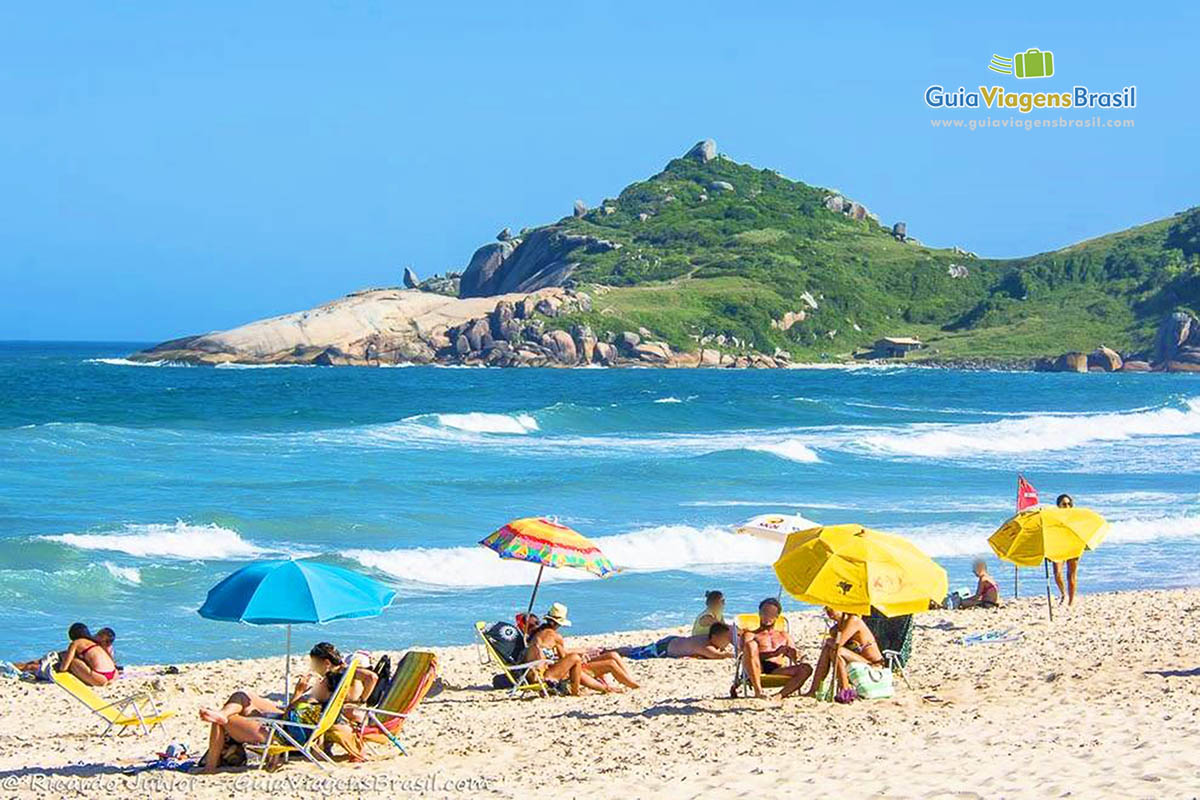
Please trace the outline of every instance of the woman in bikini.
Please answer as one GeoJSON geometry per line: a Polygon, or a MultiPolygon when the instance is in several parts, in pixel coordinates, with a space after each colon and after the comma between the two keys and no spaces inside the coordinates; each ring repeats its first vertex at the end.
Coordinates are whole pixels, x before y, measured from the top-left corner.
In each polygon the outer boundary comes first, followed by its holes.
{"type": "MultiPolygon", "coordinates": [[[[204,759],[203,773],[215,772],[220,765],[230,766],[244,763],[244,751],[237,753],[246,744],[265,744],[268,733],[264,722],[269,719],[284,719],[299,724],[289,729],[295,739],[303,745],[309,730],[299,725],[315,725],[322,715],[325,705],[336,691],[346,670],[346,664],[340,653],[330,642],[320,642],[309,651],[311,674],[302,676],[297,682],[287,709],[282,709],[270,699],[245,691],[234,692],[219,709],[200,709],[199,717],[210,724],[209,748],[204,759]],[[320,678],[314,683],[311,679],[312,674],[320,678]]],[[[372,670],[358,667],[346,697],[346,703],[359,703],[370,695],[379,678],[372,670]]],[[[339,722],[331,728],[327,736],[342,746],[354,761],[362,761],[362,755],[350,726],[339,722]]],[[[348,717],[354,716],[355,712],[348,708],[344,710],[348,717]]]]}
{"type": "Polygon", "coordinates": [[[94,638],[84,623],[74,623],[69,630],[70,645],[61,658],[56,671],[70,673],[89,686],[100,687],[105,686],[117,677],[117,669],[111,653],[112,640],[98,641],[101,637],[94,638]]]}
{"type": "MultiPolygon", "coordinates": [[[[833,623],[828,636],[822,646],[821,654],[813,674],[812,683],[806,696],[815,697],[819,687],[833,665],[838,690],[836,698],[848,697],[845,693],[850,687],[848,664],[852,662],[861,662],[876,666],[884,664],[884,658],[873,634],[858,615],[840,612],[825,606],[825,613],[833,623]]],[[[780,697],[786,697],[800,689],[804,681],[793,679],[780,693],[780,697]]]]}
{"type": "Polygon", "coordinates": [[[617,691],[598,676],[585,668],[583,655],[579,652],[568,650],[558,629],[571,624],[566,614],[566,607],[556,602],[543,618],[541,623],[528,638],[528,645],[523,661],[530,662],[541,660],[549,662],[542,671],[542,679],[548,681],[568,680],[571,695],[579,695],[581,687],[586,687],[602,693],[617,691]]]}

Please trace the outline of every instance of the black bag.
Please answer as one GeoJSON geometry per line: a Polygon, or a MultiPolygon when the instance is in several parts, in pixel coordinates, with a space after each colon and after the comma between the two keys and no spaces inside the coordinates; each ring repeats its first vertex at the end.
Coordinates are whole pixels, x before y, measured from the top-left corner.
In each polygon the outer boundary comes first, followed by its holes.
{"type": "Polygon", "coordinates": [[[524,635],[513,624],[501,621],[494,624],[484,631],[484,636],[503,661],[509,665],[521,664],[527,645],[524,635]]]}
{"type": "Polygon", "coordinates": [[[372,671],[378,676],[378,680],[373,690],[367,699],[365,704],[371,707],[378,707],[389,691],[392,679],[392,669],[389,656],[385,654],[380,657],[372,671]]]}

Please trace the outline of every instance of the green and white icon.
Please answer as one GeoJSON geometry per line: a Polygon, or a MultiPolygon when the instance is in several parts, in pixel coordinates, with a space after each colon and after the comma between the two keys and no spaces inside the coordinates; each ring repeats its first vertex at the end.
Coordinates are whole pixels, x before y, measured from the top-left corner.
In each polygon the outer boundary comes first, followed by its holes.
{"type": "Polygon", "coordinates": [[[1036,48],[1031,48],[1024,52],[1016,54],[1010,58],[993,54],[988,67],[991,71],[1003,74],[1015,75],[1018,79],[1051,77],[1054,73],[1054,60],[1052,51],[1043,51],[1036,48]]]}

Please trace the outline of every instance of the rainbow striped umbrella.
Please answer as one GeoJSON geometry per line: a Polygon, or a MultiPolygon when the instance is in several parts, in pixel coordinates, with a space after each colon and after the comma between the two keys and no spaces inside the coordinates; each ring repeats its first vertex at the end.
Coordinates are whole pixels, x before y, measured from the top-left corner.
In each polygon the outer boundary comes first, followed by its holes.
{"type": "Polygon", "coordinates": [[[530,517],[511,521],[482,540],[479,544],[498,553],[501,558],[515,559],[540,564],[539,570],[529,605],[531,611],[545,567],[568,567],[586,570],[600,577],[606,577],[618,570],[589,539],[571,528],[553,520],[540,517],[530,517]]]}

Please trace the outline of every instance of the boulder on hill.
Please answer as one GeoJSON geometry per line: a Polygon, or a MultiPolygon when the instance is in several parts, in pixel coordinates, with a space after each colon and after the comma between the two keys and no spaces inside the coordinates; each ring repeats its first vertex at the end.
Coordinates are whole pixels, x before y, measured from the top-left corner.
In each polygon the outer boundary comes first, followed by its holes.
{"type": "Polygon", "coordinates": [[[684,156],[684,158],[694,159],[702,163],[707,163],[717,157],[717,146],[715,140],[709,138],[696,143],[684,156]]]}
{"type": "Polygon", "coordinates": [[[1073,372],[1086,373],[1088,370],[1088,358],[1084,353],[1076,351],[1063,354],[1055,360],[1053,370],[1059,372],[1073,372]]]}
{"type": "Polygon", "coordinates": [[[1172,362],[1191,363],[1200,364],[1200,321],[1188,312],[1178,311],[1169,315],[1160,323],[1156,336],[1151,360],[1154,365],[1164,366],[1172,362]]]}
{"type": "Polygon", "coordinates": [[[417,288],[420,284],[420,280],[414,270],[410,267],[405,267],[403,274],[403,284],[406,288],[413,289],[417,288]]]}

